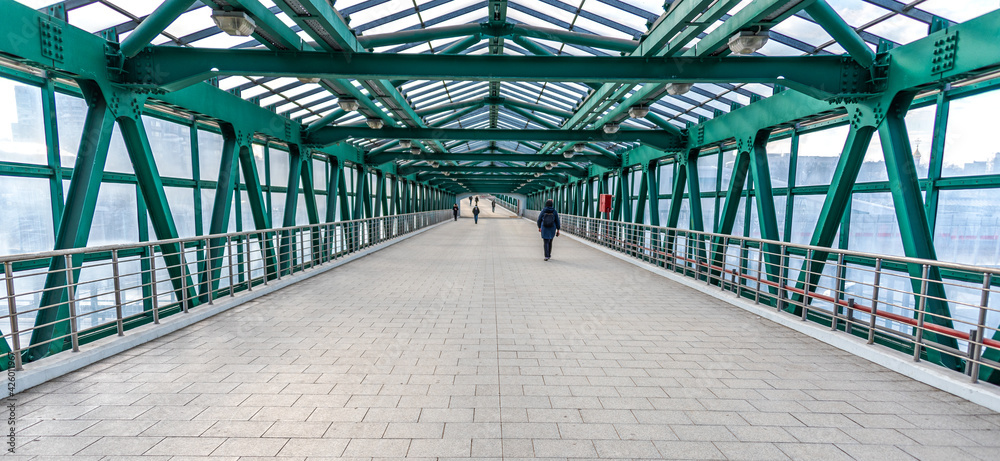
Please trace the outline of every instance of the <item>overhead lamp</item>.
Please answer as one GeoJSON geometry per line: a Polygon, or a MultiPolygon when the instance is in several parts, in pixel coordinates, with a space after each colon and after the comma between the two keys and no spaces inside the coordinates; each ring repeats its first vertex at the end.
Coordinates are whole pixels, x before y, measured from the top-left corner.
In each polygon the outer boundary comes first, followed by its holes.
{"type": "Polygon", "coordinates": [[[439,163],[435,161],[431,161],[430,164],[433,168],[439,168],[440,164],[439,163]]]}
{"type": "Polygon", "coordinates": [[[608,134],[613,134],[618,132],[621,126],[617,123],[606,123],[603,127],[603,131],[608,134]]]}
{"type": "Polygon", "coordinates": [[[681,95],[687,93],[691,88],[693,84],[691,83],[672,83],[667,89],[667,93],[671,95],[681,95]]]}
{"type": "Polygon", "coordinates": [[[352,98],[338,98],[338,104],[341,109],[348,112],[357,111],[360,107],[359,103],[356,99],[352,98]]]}
{"type": "Polygon", "coordinates": [[[768,31],[762,31],[754,32],[752,31],[740,31],[739,33],[729,38],[728,43],[729,48],[733,54],[740,55],[748,55],[757,51],[763,47],[768,40],[768,31]]]}
{"type": "Polygon", "coordinates": [[[443,175],[447,177],[448,176],[450,176],[450,172],[445,171],[444,173],[443,171],[443,175]]]}
{"type": "Polygon", "coordinates": [[[381,129],[384,125],[384,121],[379,118],[367,118],[366,123],[370,128],[376,130],[381,129]]]}
{"type": "Polygon", "coordinates": [[[540,172],[536,172],[535,174],[534,172],[534,176],[537,178],[541,176],[541,173],[540,172]]]}
{"type": "Polygon", "coordinates": [[[419,155],[423,152],[422,151],[419,147],[414,146],[410,148],[410,153],[413,155],[419,155]]]}
{"type": "Polygon", "coordinates": [[[225,11],[213,10],[211,16],[216,25],[226,34],[232,36],[250,36],[255,30],[256,26],[254,21],[245,12],[239,11],[225,11]]]}
{"type": "Polygon", "coordinates": [[[628,112],[631,118],[640,119],[645,117],[649,112],[649,107],[645,105],[637,105],[631,107],[628,112]]]}
{"type": "Polygon", "coordinates": [[[412,144],[411,140],[399,140],[399,144],[402,148],[407,149],[409,149],[412,145],[412,144]]]}
{"type": "Polygon", "coordinates": [[[577,143],[572,148],[575,153],[579,153],[583,152],[584,148],[585,147],[583,143],[577,143]]]}
{"type": "Polygon", "coordinates": [[[548,163],[550,164],[546,164],[544,168],[547,170],[552,170],[554,167],[552,163],[548,163]]]}
{"type": "Polygon", "coordinates": [[[309,84],[313,84],[318,83],[322,80],[321,79],[317,77],[299,77],[298,80],[302,83],[309,84]]]}
{"type": "Polygon", "coordinates": [[[563,156],[568,159],[573,157],[575,154],[575,152],[573,151],[567,151],[563,153],[563,156]]]}

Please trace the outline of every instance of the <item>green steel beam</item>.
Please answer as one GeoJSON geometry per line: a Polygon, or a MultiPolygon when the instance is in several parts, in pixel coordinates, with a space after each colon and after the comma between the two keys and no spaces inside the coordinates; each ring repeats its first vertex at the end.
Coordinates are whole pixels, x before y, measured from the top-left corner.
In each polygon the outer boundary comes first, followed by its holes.
{"type": "Polygon", "coordinates": [[[316,131],[308,138],[307,143],[317,145],[328,145],[352,138],[363,139],[413,139],[481,141],[524,141],[528,140],[543,141],[583,142],[602,141],[638,141],[650,146],[666,150],[680,148],[682,140],[676,136],[662,130],[645,130],[621,131],[613,135],[609,135],[600,130],[492,129],[405,128],[390,128],[374,129],[363,127],[338,126],[334,127],[329,126],[316,131]]]}
{"type": "MultiPolygon", "coordinates": [[[[750,155],[749,163],[754,187],[754,197],[756,202],[761,238],[766,240],[781,241],[778,231],[775,207],[766,147],[770,134],[770,130],[760,130],[752,139],[747,139],[748,148],[750,155]]],[[[765,244],[763,248],[764,254],[765,268],[771,281],[778,282],[781,270],[781,259],[779,247],[773,244],[765,244]]],[[[777,289],[772,286],[772,292],[777,293],[777,289]]]]}
{"type": "Polygon", "coordinates": [[[145,47],[149,45],[150,41],[162,32],[193,4],[196,0],[165,0],[132,31],[120,45],[121,53],[126,57],[134,56],[145,47]]]}
{"type": "MultiPolygon", "coordinates": [[[[137,110],[141,106],[136,100],[128,103],[122,101],[116,119],[129,156],[157,238],[163,240],[178,238],[178,234],[158,170],[153,155],[143,123],[137,110]]],[[[194,285],[188,272],[188,267],[183,258],[181,245],[177,243],[160,244],[161,252],[177,296],[182,303],[186,301],[188,307],[192,307],[196,295],[194,285]]],[[[120,94],[115,98],[123,98],[120,94]]]]}
{"type": "MultiPolygon", "coordinates": [[[[223,146],[212,211],[211,219],[207,234],[221,234],[229,231],[228,227],[233,206],[233,195],[239,179],[238,167],[240,151],[244,149],[250,149],[249,138],[237,134],[231,126],[222,123],[220,127],[223,137],[223,146]]],[[[226,241],[222,237],[209,240],[206,261],[206,270],[200,274],[200,303],[207,303],[211,300],[212,295],[218,287],[226,241]]]]}
{"type": "MultiPolygon", "coordinates": [[[[937,260],[932,234],[929,227],[912,152],[906,130],[904,117],[914,94],[903,94],[889,107],[884,121],[878,129],[889,180],[892,185],[891,193],[906,257],[937,260]]],[[[944,286],[941,282],[940,270],[932,265],[928,272],[924,322],[954,328],[944,286]]],[[[954,369],[962,369],[962,361],[954,356],[942,353],[934,348],[924,348],[929,361],[954,369]]],[[[958,349],[956,338],[940,335],[931,331],[924,331],[924,339],[947,347],[958,349]]],[[[920,265],[908,264],[908,268],[914,293],[921,293],[923,271],[920,265]]],[[[915,302],[921,301],[915,297],[915,302]]]]}
{"type": "Polygon", "coordinates": [[[636,209],[634,213],[634,224],[645,224],[645,216],[649,187],[648,168],[643,167],[640,174],[641,174],[636,209]]]}
{"type": "Polygon", "coordinates": [[[806,7],[805,11],[829,34],[835,39],[842,48],[847,51],[854,60],[864,67],[869,68],[873,65],[875,54],[857,33],[854,28],[847,24],[825,0],[815,0],[812,4],[806,7]]]}
{"type": "Polygon", "coordinates": [[[538,173],[542,174],[555,173],[561,173],[570,175],[581,176],[581,171],[575,168],[557,167],[550,170],[543,167],[521,166],[509,166],[505,167],[495,166],[441,166],[436,168],[429,166],[422,166],[412,165],[399,168],[399,174],[403,175],[407,175],[419,173],[463,173],[480,172],[503,173],[516,173],[531,174],[538,173]]]}
{"type": "Polygon", "coordinates": [[[360,53],[340,55],[323,52],[276,51],[166,47],[150,47],[125,62],[125,84],[139,88],[152,88],[174,91],[216,76],[240,75],[370,80],[404,79],[409,80],[535,81],[546,82],[566,81],[579,82],[665,83],[697,81],[703,83],[777,83],[819,98],[829,98],[845,93],[854,94],[869,92],[868,78],[856,80],[844,79],[840,75],[866,75],[868,71],[848,58],[837,56],[749,57],[732,58],[691,56],[677,57],[601,57],[565,56],[555,60],[546,56],[467,55],[443,56],[432,54],[382,54],[360,53]]]}

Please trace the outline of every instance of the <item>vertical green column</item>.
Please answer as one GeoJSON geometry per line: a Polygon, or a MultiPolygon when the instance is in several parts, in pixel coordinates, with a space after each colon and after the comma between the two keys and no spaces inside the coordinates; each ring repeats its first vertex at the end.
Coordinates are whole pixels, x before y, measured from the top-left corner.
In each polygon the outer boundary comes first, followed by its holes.
{"type": "MultiPolygon", "coordinates": [[[[909,257],[931,260],[937,259],[931,231],[928,222],[905,124],[904,117],[913,96],[894,101],[879,131],[889,179],[891,193],[902,239],[905,255],[909,257]]],[[[938,267],[931,267],[928,276],[925,310],[925,322],[953,328],[950,311],[944,286],[941,282],[941,275],[938,267]]],[[[933,348],[925,348],[928,360],[953,369],[961,369],[962,362],[953,356],[944,354],[933,348]]],[[[925,330],[922,337],[927,341],[934,342],[950,348],[958,348],[957,339],[925,330]]],[[[922,265],[908,264],[908,268],[914,293],[920,293],[923,282],[922,265]]],[[[921,302],[918,297],[914,303],[921,302]]]]}
{"type": "MultiPolygon", "coordinates": [[[[295,227],[299,190],[302,173],[302,156],[298,145],[289,144],[289,175],[287,179],[283,219],[282,227],[295,227]]],[[[279,254],[280,270],[291,273],[296,261],[295,232],[285,230],[280,232],[279,254]]]]}
{"type": "Polygon", "coordinates": [[[687,172],[686,177],[688,185],[688,193],[690,216],[690,229],[699,232],[704,231],[703,216],[698,169],[698,150],[693,150],[689,153],[687,161],[684,165],[687,172]]]}
{"type": "MultiPolygon", "coordinates": [[[[207,234],[221,234],[227,232],[232,208],[234,190],[239,176],[237,171],[239,151],[242,147],[237,140],[237,135],[233,127],[226,124],[220,125],[224,141],[211,218],[207,234]]],[[[206,271],[200,274],[200,302],[205,303],[209,302],[214,291],[218,288],[223,256],[225,251],[225,238],[214,238],[209,241],[210,248],[207,254],[206,271]]]]}
{"type": "Polygon", "coordinates": [[[346,178],[345,167],[342,163],[337,169],[338,170],[339,184],[337,191],[340,205],[340,220],[344,221],[348,221],[352,219],[352,215],[349,198],[347,190],[347,185],[346,178]]]}
{"type": "MultiPolygon", "coordinates": [[[[79,84],[88,107],[75,164],[61,217],[56,232],[54,250],[60,250],[85,247],[88,240],[114,125],[114,119],[110,114],[104,96],[94,83],[80,80],[79,84]]],[[[38,359],[64,350],[65,340],[48,341],[68,334],[70,330],[66,286],[65,258],[53,258],[49,266],[30,341],[30,347],[23,356],[26,362],[38,359]]],[[[82,258],[73,258],[74,268],[82,264],[82,258]]],[[[11,348],[3,341],[3,352],[9,352],[11,348]]],[[[74,278],[78,280],[79,270],[74,270],[74,278]]]]}
{"type": "MultiPolygon", "coordinates": [[[[146,203],[148,213],[158,240],[162,240],[179,238],[173,218],[153,156],[146,132],[138,111],[126,115],[118,114],[117,119],[136,177],[138,185],[146,203]]],[[[182,244],[170,243],[159,246],[178,299],[187,299],[188,307],[192,307],[196,295],[194,287],[189,275],[187,265],[182,263],[182,244]]]]}
{"type": "MultiPolygon", "coordinates": [[[[302,192],[304,194],[308,223],[311,225],[316,225],[320,223],[320,218],[318,212],[316,191],[314,181],[313,160],[310,154],[301,155],[302,159],[302,172],[301,176],[302,192]]],[[[314,264],[321,257],[322,241],[322,234],[319,230],[314,228],[307,233],[310,238],[310,242],[309,255],[314,264]]]]}

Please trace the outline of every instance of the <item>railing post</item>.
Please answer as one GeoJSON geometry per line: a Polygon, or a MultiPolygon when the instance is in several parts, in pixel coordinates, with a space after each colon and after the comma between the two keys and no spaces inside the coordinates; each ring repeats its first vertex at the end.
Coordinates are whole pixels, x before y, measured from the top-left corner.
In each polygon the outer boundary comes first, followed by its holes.
{"type": "MultiPolygon", "coordinates": [[[[788,280],[786,271],[782,270],[778,279],[778,301],[775,303],[779,311],[784,310],[787,304],[787,288],[788,280]]],[[[782,245],[780,255],[780,266],[783,268],[789,264],[788,245],[782,245]]],[[[758,263],[757,278],[758,276],[757,296],[760,296],[760,277],[763,264],[763,252],[759,253],[760,258],[758,263]]]]}
{"type": "Polygon", "coordinates": [[[159,324],[159,306],[155,259],[155,250],[153,245],[148,245],[149,258],[151,293],[151,298],[154,324],[159,324]]]}
{"type": "Polygon", "coordinates": [[[869,324],[868,344],[873,344],[875,339],[876,324],[877,316],[877,308],[879,296],[882,264],[882,259],[877,257],[875,267],[875,273],[873,283],[873,290],[869,324]]]}
{"type": "Polygon", "coordinates": [[[991,283],[991,275],[988,273],[984,273],[984,278],[982,288],[981,303],[976,330],[976,338],[974,350],[972,357],[971,381],[974,383],[978,382],[980,363],[985,337],[985,324],[987,316],[991,283]]]}
{"type": "Polygon", "coordinates": [[[233,257],[233,245],[231,236],[226,236],[226,246],[228,258],[228,271],[229,287],[230,297],[235,297],[235,290],[234,285],[235,283],[233,257]]]}
{"type": "Polygon", "coordinates": [[[185,255],[185,247],[183,242],[178,244],[179,248],[180,268],[182,292],[181,295],[181,302],[182,312],[186,314],[188,313],[188,290],[186,282],[187,280],[187,265],[185,255]]]}
{"type": "Polygon", "coordinates": [[[116,319],[117,328],[119,337],[124,335],[123,319],[121,290],[120,279],[120,272],[118,250],[112,250],[112,259],[113,281],[115,301],[116,319]]]}
{"type": "Polygon", "coordinates": [[[838,329],[840,305],[840,301],[843,296],[841,289],[845,277],[844,277],[846,269],[844,267],[844,253],[838,253],[837,264],[835,272],[835,278],[836,288],[832,310],[831,325],[831,331],[834,331],[838,329]]]}
{"type": "Polygon", "coordinates": [[[70,329],[72,348],[73,352],[79,352],[78,327],[76,323],[77,319],[75,297],[75,289],[74,271],[72,259],[72,255],[66,254],[64,256],[66,268],[67,288],[70,329]]]}
{"type": "Polygon", "coordinates": [[[15,293],[12,272],[11,262],[5,262],[4,267],[5,282],[7,293],[7,300],[11,330],[12,345],[13,347],[11,353],[14,359],[16,372],[22,370],[22,364],[20,346],[20,335],[15,293]]]}
{"type": "Polygon", "coordinates": [[[913,359],[916,363],[920,361],[920,354],[922,350],[922,343],[923,329],[925,318],[925,311],[927,295],[929,269],[929,265],[923,263],[922,267],[920,300],[917,309],[917,323],[914,342],[914,354],[913,359]]]}
{"type": "MultiPolygon", "coordinates": [[[[206,253],[206,258],[207,264],[204,266],[207,273],[207,278],[208,282],[206,286],[208,290],[208,305],[214,305],[214,291],[212,287],[212,281],[213,272],[212,268],[214,263],[212,256],[212,252],[213,248],[211,239],[204,239],[207,250],[206,253]]],[[[220,272],[220,281],[221,279],[221,270],[220,272]]]]}

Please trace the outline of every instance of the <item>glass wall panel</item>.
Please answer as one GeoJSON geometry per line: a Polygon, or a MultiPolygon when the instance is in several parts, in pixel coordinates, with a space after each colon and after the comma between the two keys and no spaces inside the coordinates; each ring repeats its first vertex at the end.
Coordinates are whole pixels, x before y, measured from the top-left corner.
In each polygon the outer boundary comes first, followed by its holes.
{"type": "Polygon", "coordinates": [[[891,193],[854,193],[853,197],[850,220],[850,232],[848,242],[848,249],[859,251],[900,256],[904,255],[901,237],[891,193]]]}
{"type": "Polygon", "coordinates": [[[222,152],[224,144],[223,136],[215,133],[199,129],[197,134],[199,157],[199,170],[200,180],[217,181],[222,158],[222,152]]]}
{"type": "Polygon", "coordinates": [[[305,225],[309,224],[308,213],[306,202],[305,194],[301,192],[298,196],[298,201],[296,211],[295,221],[296,225],[305,225]]]}
{"type": "Polygon", "coordinates": [[[0,226],[0,255],[16,254],[52,250],[54,243],[53,221],[51,211],[49,179],[6,176],[0,176],[0,210],[2,210],[2,226],[0,226]]]}
{"type": "Polygon", "coordinates": [[[272,228],[278,228],[283,227],[285,200],[285,193],[277,192],[271,192],[271,210],[272,228]]]}
{"type": "Polygon", "coordinates": [[[717,190],[717,182],[719,154],[711,154],[713,155],[702,156],[698,158],[697,165],[699,180],[699,187],[702,192],[713,192],[717,190]]]}
{"type": "Polygon", "coordinates": [[[931,148],[933,141],[936,105],[931,105],[916,109],[911,109],[905,117],[905,122],[918,176],[925,179],[928,176],[931,148]]]}
{"type": "Polygon", "coordinates": [[[108,156],[105,171],[121,173],[132,174],[133,172],[132,164],[123,138],[119,126],[115,123],[113,133],[110,142],[108,156]]]}
{"type": "MultiPolygon", "coordinates": [[[[137,196],[136,186],[131,184],[109,183],[105,182],[101,186],[96,205],[92,227],[87,246],[93,246],[123,243],[139,243],[137,196]]],[[[155,231],[151,228],[149,229],[150,239],[155,239],[155,231]]]]}
{"type": "Polygon", "coordinates": [[[715,197],[702,197],[701,202],[703,218],[703,229],[709,232],[713,231],[715,228],[715,205],[716,201],[715,197]]]}
{"type": "Polygon", "coordinates": [[[674,170],[675,162],[664,164],[659,166],[659,183],[660,194],[666,195],[672,193],[674,174],[674,170]]]}
{"type": "Polygon", "coordinates": [[[269,149],[270,173],[270,186],[275,187],[287,187],[289,172],[289,153],[283,150],[272,147],[269,149]]]}
{"type": "Polygon", "coordinates": [[[940,192],[938,217],[935,226],[935,243],[937,255],[940,260],[993,267],[1000,267],[1000,215],[996,211],[1000,189],[981,189],[979,190],[945,190],[940,192]]]}
{"type": "Polygon", "coordinates": [[[735,150],[727,150],[722,153],[722,158],[721,185],[720,191],[727,192],[732,177],[738,152],[735,150]]]}
{"type": "MultiPolygon", "coordinates": [[[[193,189],[189,188],[169,187],[164,187],[164,191],[167,198],[170,209],[179,238],[193,237],[196,236],[195,218],[197,211],[194,207],[193,189]]],[[[203,221],[204,226],[207,230],[208,225],[211,221],[211,215],[212,201],[203,202],[204,208],[208,210],[208,219],[203,221]]]]}
{"type": "Polygon", "coordinates": [[[43,115],[40,88],[0,77],[0,109],[0,161],[6,161],[35,164],[47,164],[47,151],[44,132],[43,115]]]}
{"type": "Polygon", "coordinates": [[[190,128],[185,126],[152,117],[143,116],[142,119],[157,168],[161,177],[169,177],[185,179],[192,179],[192,152],[190,144],[190,128]]]}
{"type": "Polygon", "coordinates": [[[788,178],[790,168],[791,152],[791,137],[778,140],[770,140],[766,146],[768,157],[772,188],[784,188],[788,187],[788,178]]]}
{"type": "Polygon", "coordinates": [[[808,133],[800,136],[797,158],[796,179],[796,186],[821,185],[826,185],[830,184],[849,132],[849,126],[842,126],[808,133]]]}
{"type": "Polygon", "coordinates": [[[995,90],[983,94],[952,100],[950,105],[943,159],[943,176],[962,176],[1000,173],[1000,143],[995,135],[996,123],[995,108],[1000,107],[1000,91],[995,90]]]}
{"type": "Polygon", "coordinates": [[[252,146],[252,150],[254,159],[254,163],[257,169],[258,177],[262,186],[267,183],[265,156],[265,149],[263,145],[254,143],[252,146]]]}
{"type": "Polygon", "coordinates": [[[677,225],[676,227],[680,229],[691,229],[690,221],[690,217],[689,204],[687,197],[683,197],[679,199],[682,200],[679,211],[677,225]]]}
{"type": "Polygon", "coordinates": [[[325,191],[328,186],[326,167],[329,163],[318,159],[312,159],[313,165],[313,177],[314,189],[317,191],[325,191]]]}
{"type": "Polygon", "coordinates": [[[887,181],[888,177],[880,136],[877,130],[873,136],[867,150],[861,167],[858,174],[857,183],[887,181]]]}
{"type": "Polygon", "coordinates": [[[81,98],[56,92],[55,98],[61,166],[65,168],[73,168],[81,139],[88,108],[86,102],[81,98]]]}
{"type": "Polygon", "coordinates": [[[809,244],[819,216],[822,210],[825,199],[825,195],[795,195],[791,231],[791,235],[788,240],[793,243],[804,244],[809,244]]]}

